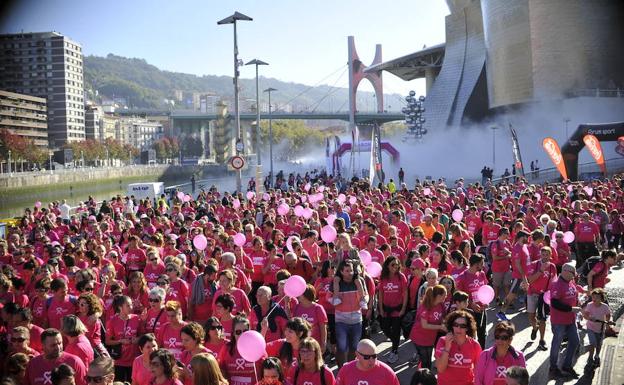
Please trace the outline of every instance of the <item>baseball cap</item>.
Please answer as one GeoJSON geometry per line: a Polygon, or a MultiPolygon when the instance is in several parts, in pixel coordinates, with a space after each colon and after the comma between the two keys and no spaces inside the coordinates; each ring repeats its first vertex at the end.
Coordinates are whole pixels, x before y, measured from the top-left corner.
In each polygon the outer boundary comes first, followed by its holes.
{"type": "Polygon", "coordinates": [[[416,258],[412,260],[410,266],[411,268],[415,268],[424,269],[426,266],[424,261],[420,258],[416,258]]]}
{"type": "Polygon", "coordinates": [[[570,263],[566,263],[562,265],[562,272],[565,271],[572,272],[570,273],[576,274],[576,268],[574,264],[570,263]]]}

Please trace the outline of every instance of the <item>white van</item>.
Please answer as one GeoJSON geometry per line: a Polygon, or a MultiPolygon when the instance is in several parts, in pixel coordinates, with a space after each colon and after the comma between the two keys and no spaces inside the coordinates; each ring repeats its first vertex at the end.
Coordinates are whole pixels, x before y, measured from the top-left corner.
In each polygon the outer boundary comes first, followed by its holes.
{"type": "Polygon", "coordinates": [[[149,182],[147,183],[134,183],[128,185],[128,190],[127,195],[131,197],[133,194],[136,199],[143,199],[147,198],[154,199],[161,197],[159,196],[164,193],[164,182],[149,182]]]}

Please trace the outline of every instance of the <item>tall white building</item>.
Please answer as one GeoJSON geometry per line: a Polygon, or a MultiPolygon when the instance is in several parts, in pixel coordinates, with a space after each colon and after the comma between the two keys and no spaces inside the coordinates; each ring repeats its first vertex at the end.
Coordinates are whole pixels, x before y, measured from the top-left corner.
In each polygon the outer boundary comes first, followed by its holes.
{"type": "Polygon", "coordinates": [[[48,117],[48,139],[51,147],[58,147],[67,142],[80,141],[86,139],[83,76],[83,57],[81,45],[56,32],[42,32],[38,33],[21,33],[0,35],[0,89],[47,99],[48,117]]]}

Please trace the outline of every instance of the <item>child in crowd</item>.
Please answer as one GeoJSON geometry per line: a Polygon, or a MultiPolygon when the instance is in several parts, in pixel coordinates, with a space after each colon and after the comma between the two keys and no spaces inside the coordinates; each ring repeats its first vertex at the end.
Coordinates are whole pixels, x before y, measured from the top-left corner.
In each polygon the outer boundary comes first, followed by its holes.
{"type": "Polygon", "coordinates": [[[605,291],[601,288],[596,288],[591,291],[591,301],[586,304],[583,309],[583,315],[586,320],[587,318],[587,331],[590,344],[587,365],[596,367],[600,366],[600,361],[599,354],[601,349],[602,341],[604,337],[604,328],[611,318],[611,311],[608,305],[604,303],[605,299],[605,291]]]}

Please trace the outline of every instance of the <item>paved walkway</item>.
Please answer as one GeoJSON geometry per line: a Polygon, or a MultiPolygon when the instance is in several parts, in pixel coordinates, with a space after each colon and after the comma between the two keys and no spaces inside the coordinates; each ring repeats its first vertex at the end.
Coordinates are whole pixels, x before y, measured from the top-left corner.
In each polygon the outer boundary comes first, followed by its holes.
{"type": "MultiPolygon", "coordinates": [[[[577,384],[582,385],[601,384],[624,384],[624,352],[624,336],[619,340],[615,338],[606,338],[601,354],[602,366],[595,372],[583,373],[587,359],[587,348],[589,344],[585,330],[580,331],[580,335],[583,343],[579,356],[576,360],[574,367],[581,377],[577,379],[566,378],[554,379],[549,378],[549,351],[541,351],[537,349],[539,337],[534,341],[530,340],[530,328],[526,312],[522,308],[522,312],[508,313],[509,319],[515,324],[517,332],[512,345],[524,353],[527,363],[527,368],[531,377],[530,384],[534,385],[551,384],[577,384]]],[[[623,309],[624,295],[624,268],[614,267],[610,275],[611,281],[607,287],[609,298],[614,314],[623,309]]],[[[402,341],[399,351],[399,361],[393,365],[402,385],[408,385],[415,369],[409,365],[409,361],[414,351],[411,341],[402,341]]],[[[380,358],[383,362],[385,354],[389,352],[390,342],[380,333],[372,337],[382,352],[380,358]]],[[[493,320],[496,320],[496,309],[491,309],[487,311],[488,323],[488,335],[486,344],[488,347],[493,345],[493,320]]],[[[546,339],[549,349],[552,336],[549,322],[547,322],[546,339]]]]}

